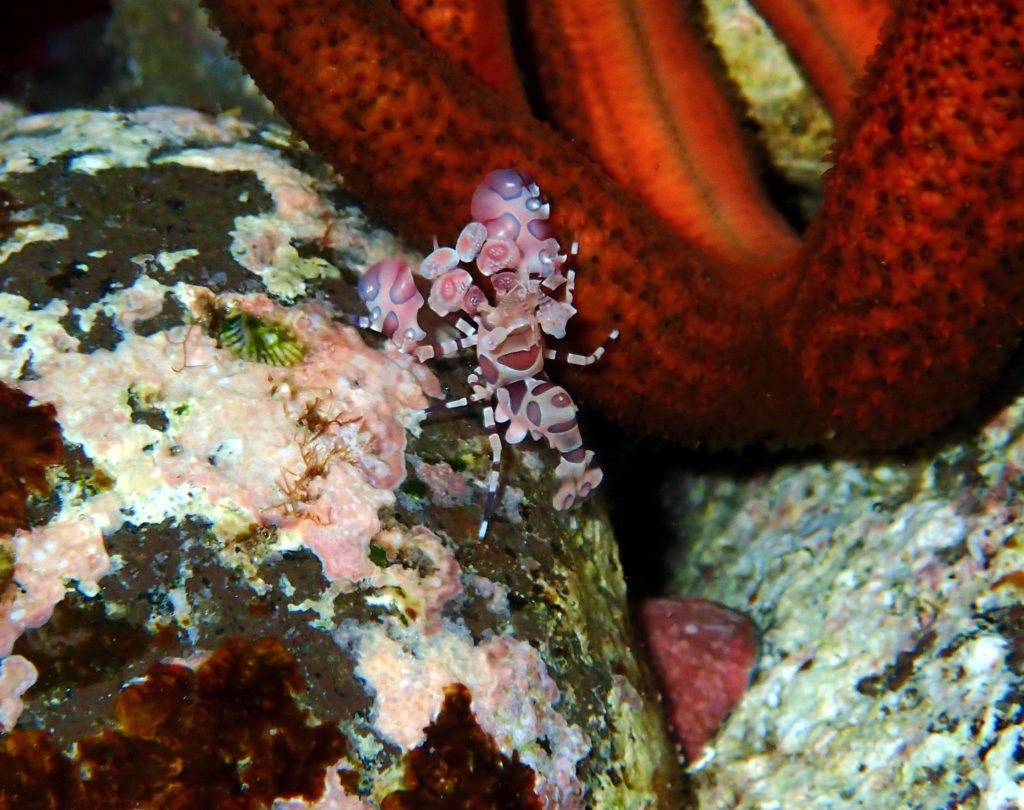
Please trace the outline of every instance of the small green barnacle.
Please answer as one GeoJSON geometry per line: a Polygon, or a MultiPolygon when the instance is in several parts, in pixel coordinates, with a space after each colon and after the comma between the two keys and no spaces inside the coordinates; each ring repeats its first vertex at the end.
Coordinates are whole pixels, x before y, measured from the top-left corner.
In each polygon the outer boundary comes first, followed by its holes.
{"type": "Polygon", "coordinates": [[[305,354],[305,348],[294,334],[284,325],[266,321],[256,316],[243,312],[228,313],[216,333],[216,338],[222,347],[229,349],[242,359],[278,366],[290,366],[302,360],[305,354]]]}

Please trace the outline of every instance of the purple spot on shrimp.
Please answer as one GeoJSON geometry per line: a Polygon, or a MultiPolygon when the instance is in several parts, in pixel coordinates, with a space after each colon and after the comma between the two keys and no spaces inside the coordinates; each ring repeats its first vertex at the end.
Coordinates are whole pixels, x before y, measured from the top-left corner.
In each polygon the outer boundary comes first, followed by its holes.
{"type": "Polygon", "coordinates": [[[535,237],[538,241],[543,241],[552,236],[553,231],[549,221],[545,219],[533,219],[527,225],[527,229],[531,235],[535,237]]]}
{"type": "Polygon", "coordinates": [[[531,400],[527,405],[526,410],[526,416],[529,421],[535,425],[540,425],[543,418],[543,413],[541,408],[536,401],[531,400]]]}
{"type": "Polygon", "coordinates": [[[562,454],[563,458],[570,463],[581,463],[585,460],[586,451],[581,445],[580,447],[562,454]]]}
{"type": "Polygon", "coordinates": [[[405,303],[418,294],[416,286],[411,274],[407,266],[403,266],[399,272],[395,281],[389,291],[389,297],[392,302],[399,305],[405,303]]]}
{"type": "Polygon", "coordinates": [[[466,292],[462,302],[464,310],[471,316],[476,314],[480,306],[487,302],[486,294],[477,285],[472,285],[466,292]]]}
{"type": "Polygon", "coordinates": [[[563,433],[574,429],[578,427],[577,420],[574,418],[564,422],[549,426],[547,429],[549,433],[563,433]]]}
{"type": "Polygon", "coordinates": [[[392,337],[399,328],[399,319],[393,311],[389,311],[387,315],[384,319],[381,325],[381,332],[387,337],[392,337]]]}
{"type": "Polygon", "coordinates": [[[509,395],[510,402],[509,402],[512,413],[519,413],[526,391],[526,386],[524,381],[517,381],[505,387],[509,395]]]}
{"type": "Polygon", "coordinates": [[[508,353],[500,356],[499,361],[502,365],[507,367],[516,371],[523,371],[527,370],[533,366],[539,356],[540,350],[540,346],[535,346],[530,349],[508,353]]]}
{"type": "Polygon", "coordinates": [[[360,299],[365,302],[369,302],[376,298],[380,291],[380,264],[376,264],[365,272],[358,280],[357,289],[360,299]]]}
{"type": "Polygon", "coordinates": [[[511,169],[502,169],[490,172],[485,178],[485,182],[488,186],[507,200],[515,199],[521,192],[524,186],[523,180],[519,173],[511,169]]]}
{"type": "Polygon", "coordinates": [[[504,239],[511,241],[516,241],[520,234],[521,230],[521,224],[517,217],[510,213],[506,212],[495,218],[491,219],[486,222],[487,230],[489,237],[504,239]]]}
{"type": "Polygon", "coordinates": [[[514,288],[519,283],[517,274],[513,272],[499,272],[490,279],[493,287],[496,292],[507,292],[514,288]]]}
{"type": "Polygon", "coordinates": [[[499,375],[496,366],[484,355],[478,355],[479,364],[485,380],[489,383],[494,384],[497,380],[499,375]]]}

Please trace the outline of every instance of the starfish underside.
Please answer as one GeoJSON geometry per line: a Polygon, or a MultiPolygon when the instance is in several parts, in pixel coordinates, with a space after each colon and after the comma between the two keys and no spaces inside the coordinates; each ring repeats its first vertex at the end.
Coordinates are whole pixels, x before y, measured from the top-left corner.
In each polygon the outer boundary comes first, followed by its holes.
{"type": "Polygon", "coordinates": [[[849,81],[870,49],[883,0],[834,0],[807,17],[786,17],[796,4],[763,0],[764,12],[788,37],[841,124],[820,212],[801,238],[764,201],[726,92],[711,83],[714,61],[673,0],[549,0],[525,3],[524,19],[543,56],[538,80],[556,124],[574,132],[579,147],[607,163],[607,171],[530,112],[518,86],[503,5],[495,0],[391,4],[380,0],[206,0],[215,19],[255,80],[295,128],[377,210],[425,247],[435,235],[450,242],[463,222],[473,188],[491,168],[509,166],[535,175],[552,202],[554,231],[579,241],[577,341],[589,347],[615,327],[623,336],[599,367],[566,382],[579,398],[634,427],[699,445],[736,446],[757,442],[794,445],[893,446],[920,438],[969,406],[997,374],[1018,339],[1024,304],[1024,0],[908,0],[896,5],[852,103],[849,81]]]}

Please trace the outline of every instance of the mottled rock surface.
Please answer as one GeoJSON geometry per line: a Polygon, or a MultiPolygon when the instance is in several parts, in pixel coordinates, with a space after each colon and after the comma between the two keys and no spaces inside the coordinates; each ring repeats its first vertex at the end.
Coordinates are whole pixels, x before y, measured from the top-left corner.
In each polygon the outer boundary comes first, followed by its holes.
{"type": "MultiPolygon", "coordinates": [[[[116,751],[126,735],[156,744],[167,735],[160,687],[118,696],[125,683],[169,684],[195,707],[170,740],[221,715],[208,702],[210,691],[230,697],[235,680],[277,713],[283,730],[305,715],[321,738],[294,741],[306,767],[344,751],[317,783],[326,787],[320,807],[414,806],[434,760],[408,757],[426,745],[454,764],[467,762],[457,740],[493,743],[485,791],[506,784],[523,807],[676,807],[675,758],[629,645],[623,584],[614,542],[595,499],[566,514],[550,509],[555,454],[527,444],[507,454],[505,498],[485,543],[475,539],[490,451],[476,416],[459,412],[422,423],[415,412],[442,391],[434,374],[348,324],[343,314],[360,310],[352,285],[366,265],[401,248],[389,235],[373,231],[320,163],[280,131],[176,108],[151,108],[130,114],[74,111],[21,119],[0,136],[0,179],[6,198],[0,254],[0,381],[56,408],[65,455],[49,472],[52,493],[29,502],[28,523],[5,540],[0,609],[0,723],[47,735],[7,737],[4,763],[35,761],[40,774],[72,773],[62,756],[76,739],[90,738],[80,752],[116,751]],[[222,646],[236,638],[277,640],[281,647],[222,646]]],[[[433,366],[453,397],[464,391],[464,363],[433,366]]],[[[219,783],[239,791],[257,776],[229,773],[219,783]]],[[[301,794],[296,781],[267,777],[269,783],[301,794]]]]}
{"type": "MultiPolygon", "coordinates": [[[[976,808],[1014,810],[1024,806],[1024,560],[1021,502],[1024,464],[1024,400],[1019,399],[979,427],[966,428],[895,460],[787,463],[756,475],[680,475],[668,493],[682,546],[676,589],[748,611],[763,631],[759,674],[713,745],[715,756],[696,777],[700,808],[976,808]]],[[[1007,388],[1020,391],[1019,369],[1007,388]]]]}
{"type": "Polygon", "coordinates": [[[114,67],[102,99],[121,107],[160,105],[182,105],[207,110],[236,110],[248,120],[265,121],[273,115],[272,106],[260,93],[241,67],[227,52],[222,37],[208,23],[206,13],[197,0],[112,0],[112,13],[105,39],[114,67]]]}

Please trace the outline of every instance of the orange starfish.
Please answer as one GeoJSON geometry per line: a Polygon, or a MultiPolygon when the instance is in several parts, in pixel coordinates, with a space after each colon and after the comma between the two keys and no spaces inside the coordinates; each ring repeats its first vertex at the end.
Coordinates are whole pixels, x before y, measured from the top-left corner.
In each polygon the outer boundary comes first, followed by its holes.
{"type": "MultiPolygon", "coordinates": [[[[207,0],[216,20],[254,78],[302,136],[344,174],[346,183],[424,246],[434,234],[451,241],[463,220],[472,188],[490,168],[507,166],[536,175],[553,202],[555,230],[579,239],[580,345],[593,345],[613,327],[623,335],[599,372],[572,378],[572,391],[627,423],[693,443],[734,446],[755,442],[873,446],[904,444],[940,426],[973,402],[1016,346],[1024,305],[1024,0],[909,0],[898,4],[841,131],[821,210],[801,240],[761,200],[719,91],[702,87],[700,44],[671,0],[527,3],[528,17],[553,66],[540,83],[562,95],[570,119],[582,105],[589,150],[608,161],[623,153],[650,170],[626,189],[530,112],[507,78],[513,74],[500,2],[402,2],[409,12],[438,14],[429,34],[497,90],[471,78],[425,39],[392,4],[375,0],[207,0]],[[616,129],[642,136],[666,129],[682,145],[683,173],[638,154],[636,145],[604,152],[616,129]],[[693,201],[658,209],[651,190],[666,176],[671,190],[693,201]],[[605,127],[603,110],[587,87],[596,81],[621,115],[605,127]],[[709,162],[694,157],[708,145],[722,148],[709,162]],[[661,90],[679,80],[687,84],[669,98],[661,90]],[[678,106],[696,99],[696,108],[681,115],[678,106]]],[[[826,76],[833,67],[831,106],[842,112],[848,78],[871,37],[843,30],[848,16],[811,16],[819,30],[813,40],[855,44],[804,56],[826,76]]],[[[816,7],[841,11],[864,0],[842,0],[816,7]]],[[[807,17],[787,23],[797,33],[807,17]]]]}

